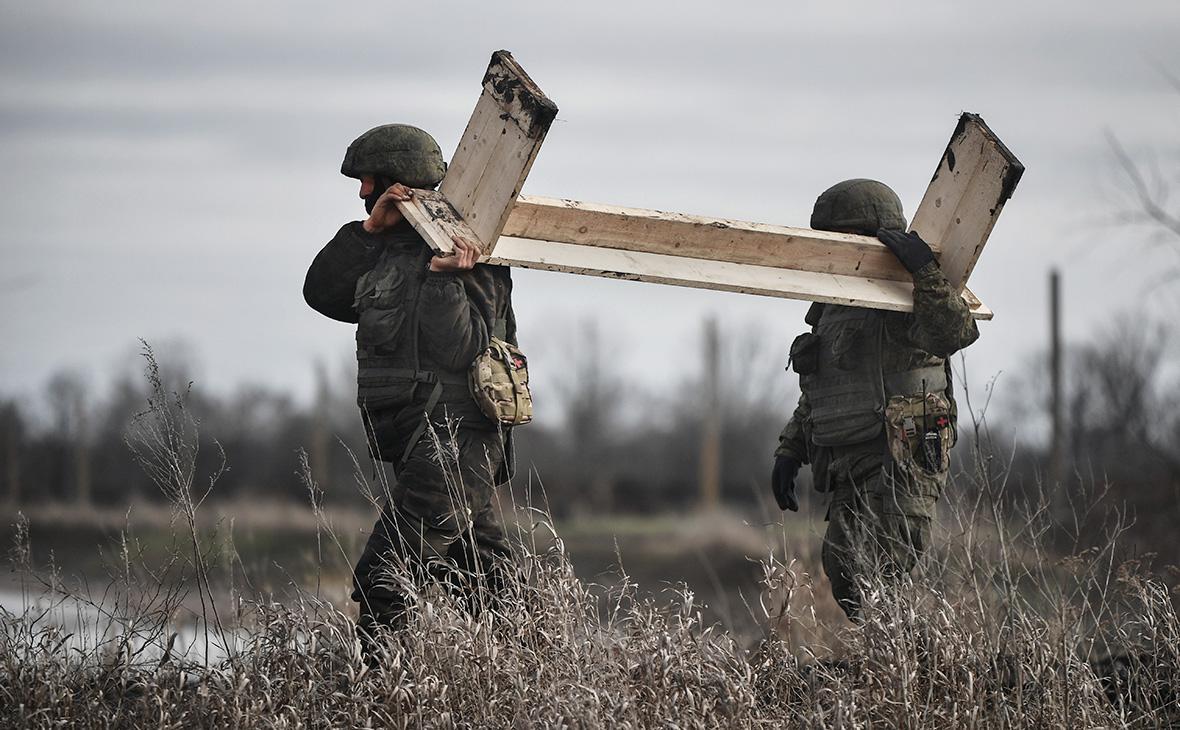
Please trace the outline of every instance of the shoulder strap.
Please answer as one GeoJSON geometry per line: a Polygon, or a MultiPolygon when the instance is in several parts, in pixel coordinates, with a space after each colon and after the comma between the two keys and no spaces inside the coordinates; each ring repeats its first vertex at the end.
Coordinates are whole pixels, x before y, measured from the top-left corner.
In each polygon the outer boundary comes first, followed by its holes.
{"type": "Polygon", "coordinates": [[[417,426],[409,439],[405,450],[397,464],[396,471],[400,474],[416,445],[425,433],[430,417],[441,396],[443,389],[442,382],[436,378],[430,394],[423,408],[423,414],[417,426]]]}

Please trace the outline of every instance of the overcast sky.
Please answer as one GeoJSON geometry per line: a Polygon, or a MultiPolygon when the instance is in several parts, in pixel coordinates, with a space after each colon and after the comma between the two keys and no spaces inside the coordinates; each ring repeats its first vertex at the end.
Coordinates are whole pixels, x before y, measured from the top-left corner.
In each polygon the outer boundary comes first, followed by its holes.
{"type": "MultiPolygon", "coordinates": [[[[1082,337],[1117,310],[1176,310],[1178,287],[1150,287],[1161,271],[1178,263],[1171,250],[1151,246],[1147,233],[1110,224],[1126,203],[1102,130],[1109,128],[1141,159],[1157,158],[1164,171],[1180,170],[1180,93],[1158,69],[1180,75],[1180,2],[995,1],[987,3],[481,3],[34,3],[0,1],[0,394],[33,396],[59,367],[86,368],[97,388],[138,339],[190,343],[200,383],[223,392],[246,380],[309,394],[315,359],[337,364],[351,351],[353,330],[307,309],[299,292],[308,262],[343,222],[363,216],[354,183],[337,172],[345,147],[359,132],[384,122],[410,122],[433,132],[449,158],[473,107],[491,51],[508,48],[561,109],[523,192],[790,225],[806,225],[816,194],[845,177],[874,177],[895,187],[912,215],[961,111],[979,112],[1028,168],[972,277],[972,289],[997,312],[967,356],[972,381],[1020,368],[1045,338],[1045,279],[1050,266],[1063,269],[1068,336],[1082,337]]],[[[783,355],[807,308],[800,302],[518,270],[515,299],[522,340],[542,389],[565,364],[573,327],[597,319],[619,369],[649,383],[671,382],[697,367],[700,319],[713,313],[727,332],[757,328],[783,355]]]]}

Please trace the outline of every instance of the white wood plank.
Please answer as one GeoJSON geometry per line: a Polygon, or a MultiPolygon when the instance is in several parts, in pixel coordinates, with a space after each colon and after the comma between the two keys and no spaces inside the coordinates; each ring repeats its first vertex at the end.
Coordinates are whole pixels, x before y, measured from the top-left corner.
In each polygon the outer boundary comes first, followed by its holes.
{"type": "Polygon", "coordinates": [[[472,241],[476,241],[475,235],[442,194],[433,190],[413,189],[413,198],[409,201],[399,201],[398,208],[406,219],[436,252],[447,255],[454,252],[453,236],[458,235],[472,241]]]}
{"type": "Polygon", "coordinates": [[[485,252],[492,251],[556,112],[557,108],[506,51],[497,51],[493,55],[483,82],[483,91],[440,187],[441,192],[468,225],[485,252]]]}
{"type": "Polygon", "coordinates": [[[1009,199],[1023,172],[1024,167],[977,115],[964,112],[931,182],[913,218],[911,228],[933,245],[937,243],[941,252],[940,265],[949,280],[960,288],[964,287],[984,247],[1005,202],[1009,199]]]}
{"type": "Polygon", "coordinates": [[[470,205],[477,185],[495,149],[495,144],[506,123],[499,118],[501,114],[500,106],[491,94],[485,91],[479,98],[463,135],[452,157],[440,189],[448,199],[465,207],[470,205]]]}
{"type": "Polygon", "coordinates": [[[526,137],[522,131],[510,121],[506,121],[492,152],[492,163],[487,166],[477,181],[471,196],[464,209],[464,217],[481,241],[494,241],[499,235],[518,195],[525,178],[540,145],[526,137]]]}
{"type": "Polygon", "coordinates": [[[525,238],[625,250],[887,280],[910,281],[912,277],[889,250],[874,237],[640,209],[531,196],[519,197],[504,228],[504,235],[525,238]]]}
{"type": "MultiPolygon", "coordinates": [[[[512,265],[723,290],[904,310],[912,308],[910,275],[876,238],[746,222],[543,198],[517,198],[557,109],[506,51],[493,54],[477,105],[439,191],[419,191],[414,200],[402,206],[407,219],[440,252],[453,250],[452,235],[463,235],[478,242],[493,261],[512,265]]],[[[1006,198],[1011,194],[1023,168],[977,116],[964,113],[914,219],[914,228],[932,245],[951,281],[965,283],[1006,198]]],[[[967,290],[963,293],[978,318],[989,318],[992,313],[967,290]]]]}
{"type": "MultiPolygon", "coordinates": [[[[485,259],[487,263],[619,279],[857,306],[863,306],[896,311],[912,311],[913,282],[879,280],[861,277],[692,258],[687,257],[509,237],[502,237],[493,255],[485,259]]],[[[990,319],[993,313],[968,292],[964,297],[977,319],[990,319]]]]}

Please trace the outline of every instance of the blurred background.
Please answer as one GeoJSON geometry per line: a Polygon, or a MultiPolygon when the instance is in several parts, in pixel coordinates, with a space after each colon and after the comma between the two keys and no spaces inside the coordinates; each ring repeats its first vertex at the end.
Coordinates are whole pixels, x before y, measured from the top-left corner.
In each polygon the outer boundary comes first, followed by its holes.
{"type": "MultiPolygon", "coordinates": [[[[206,506],[266,587],[300,581],[293,564],[311,560],[315,528],[297,454],[303,448],[353,558],[374,515],[353,478],[364,452],[355,402],[354,328],[318,316],[301,300],[302,277],[313,256],[344,222],[364,217],[355,182],[338,173],[345,146],[377,123],[408,122],[432,131],[449,158],[474,105],[491,51],[508,48],[561,109],[523,192],[804,227],[817,194],[840,179],[871,176],[895,187],[912,215],[962,110],[980,113],[1028,168],[971,279],[972,289],[997,313],[975,345],[954,360],[963,418],[958,464],[978,467],[982,439],[1011,498],[1046,485],[1067,494],[1083,483],[1103,494],[1103,508],[1131,515],[1128,550],[1174,556],[1180,505],[1180,391],[1174,314],[1180,306],[1180,64],[1180,8],[1173,2],[995,2],[988,5],[915,3],[591,3],[418,4],[204,3],[196,10],[168,4],[3,3],[0,13],[0,512],[7,525],[23,510],[42,558],[84,574],[125,527],[167,526],[169,511],[122,444],[128,421],[147,404],[140,338],[152,344],[170,386],[190,389],[210,471],[223,447],[228,465],[206,506]],[[1049,276],[1059,271],[1057,359],[1053,357],[1049,276]]],[[[785,368],[788,343],[803,329],[804,302],[516,270],[514,299],[522,346],[530,357],[538,420],[520,431],[513,499],[547,503],[585,577],[599,576],[621,557],[651,582],[693,580],[721,595],[735,584],[754,586],[760,549],[810,550],[823,530],[823,500],[807,491],[803,511],[781,525],[767,487],[773,449],[799,391],[785,368]]]]}

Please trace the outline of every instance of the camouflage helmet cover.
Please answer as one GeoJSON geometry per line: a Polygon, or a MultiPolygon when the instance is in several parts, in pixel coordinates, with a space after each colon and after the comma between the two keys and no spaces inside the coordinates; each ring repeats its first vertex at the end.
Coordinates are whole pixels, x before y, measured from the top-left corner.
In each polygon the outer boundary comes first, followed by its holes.
{"type": "Polygon", "coordinates": [[[434,188],[440,183],[447,169],[438,144],[431,135],[417,127],[401,124],[388,124],[376,127],[359,136],[347,149],[341,168],[341,173],[346,176],[359,179],[365,175],[382,176],[410,187],[421,188],[434,188]]]}
{"type": "Polygon", "coordinates": [[[900,199],[892,189],[878,181],[866,179],[851,179],[836,184],[822,193],[816,200],[810,222],[812,229],[834,231],[850,231],[874,236],[879,228],[905,230],[907,226],[900,199]]]}

